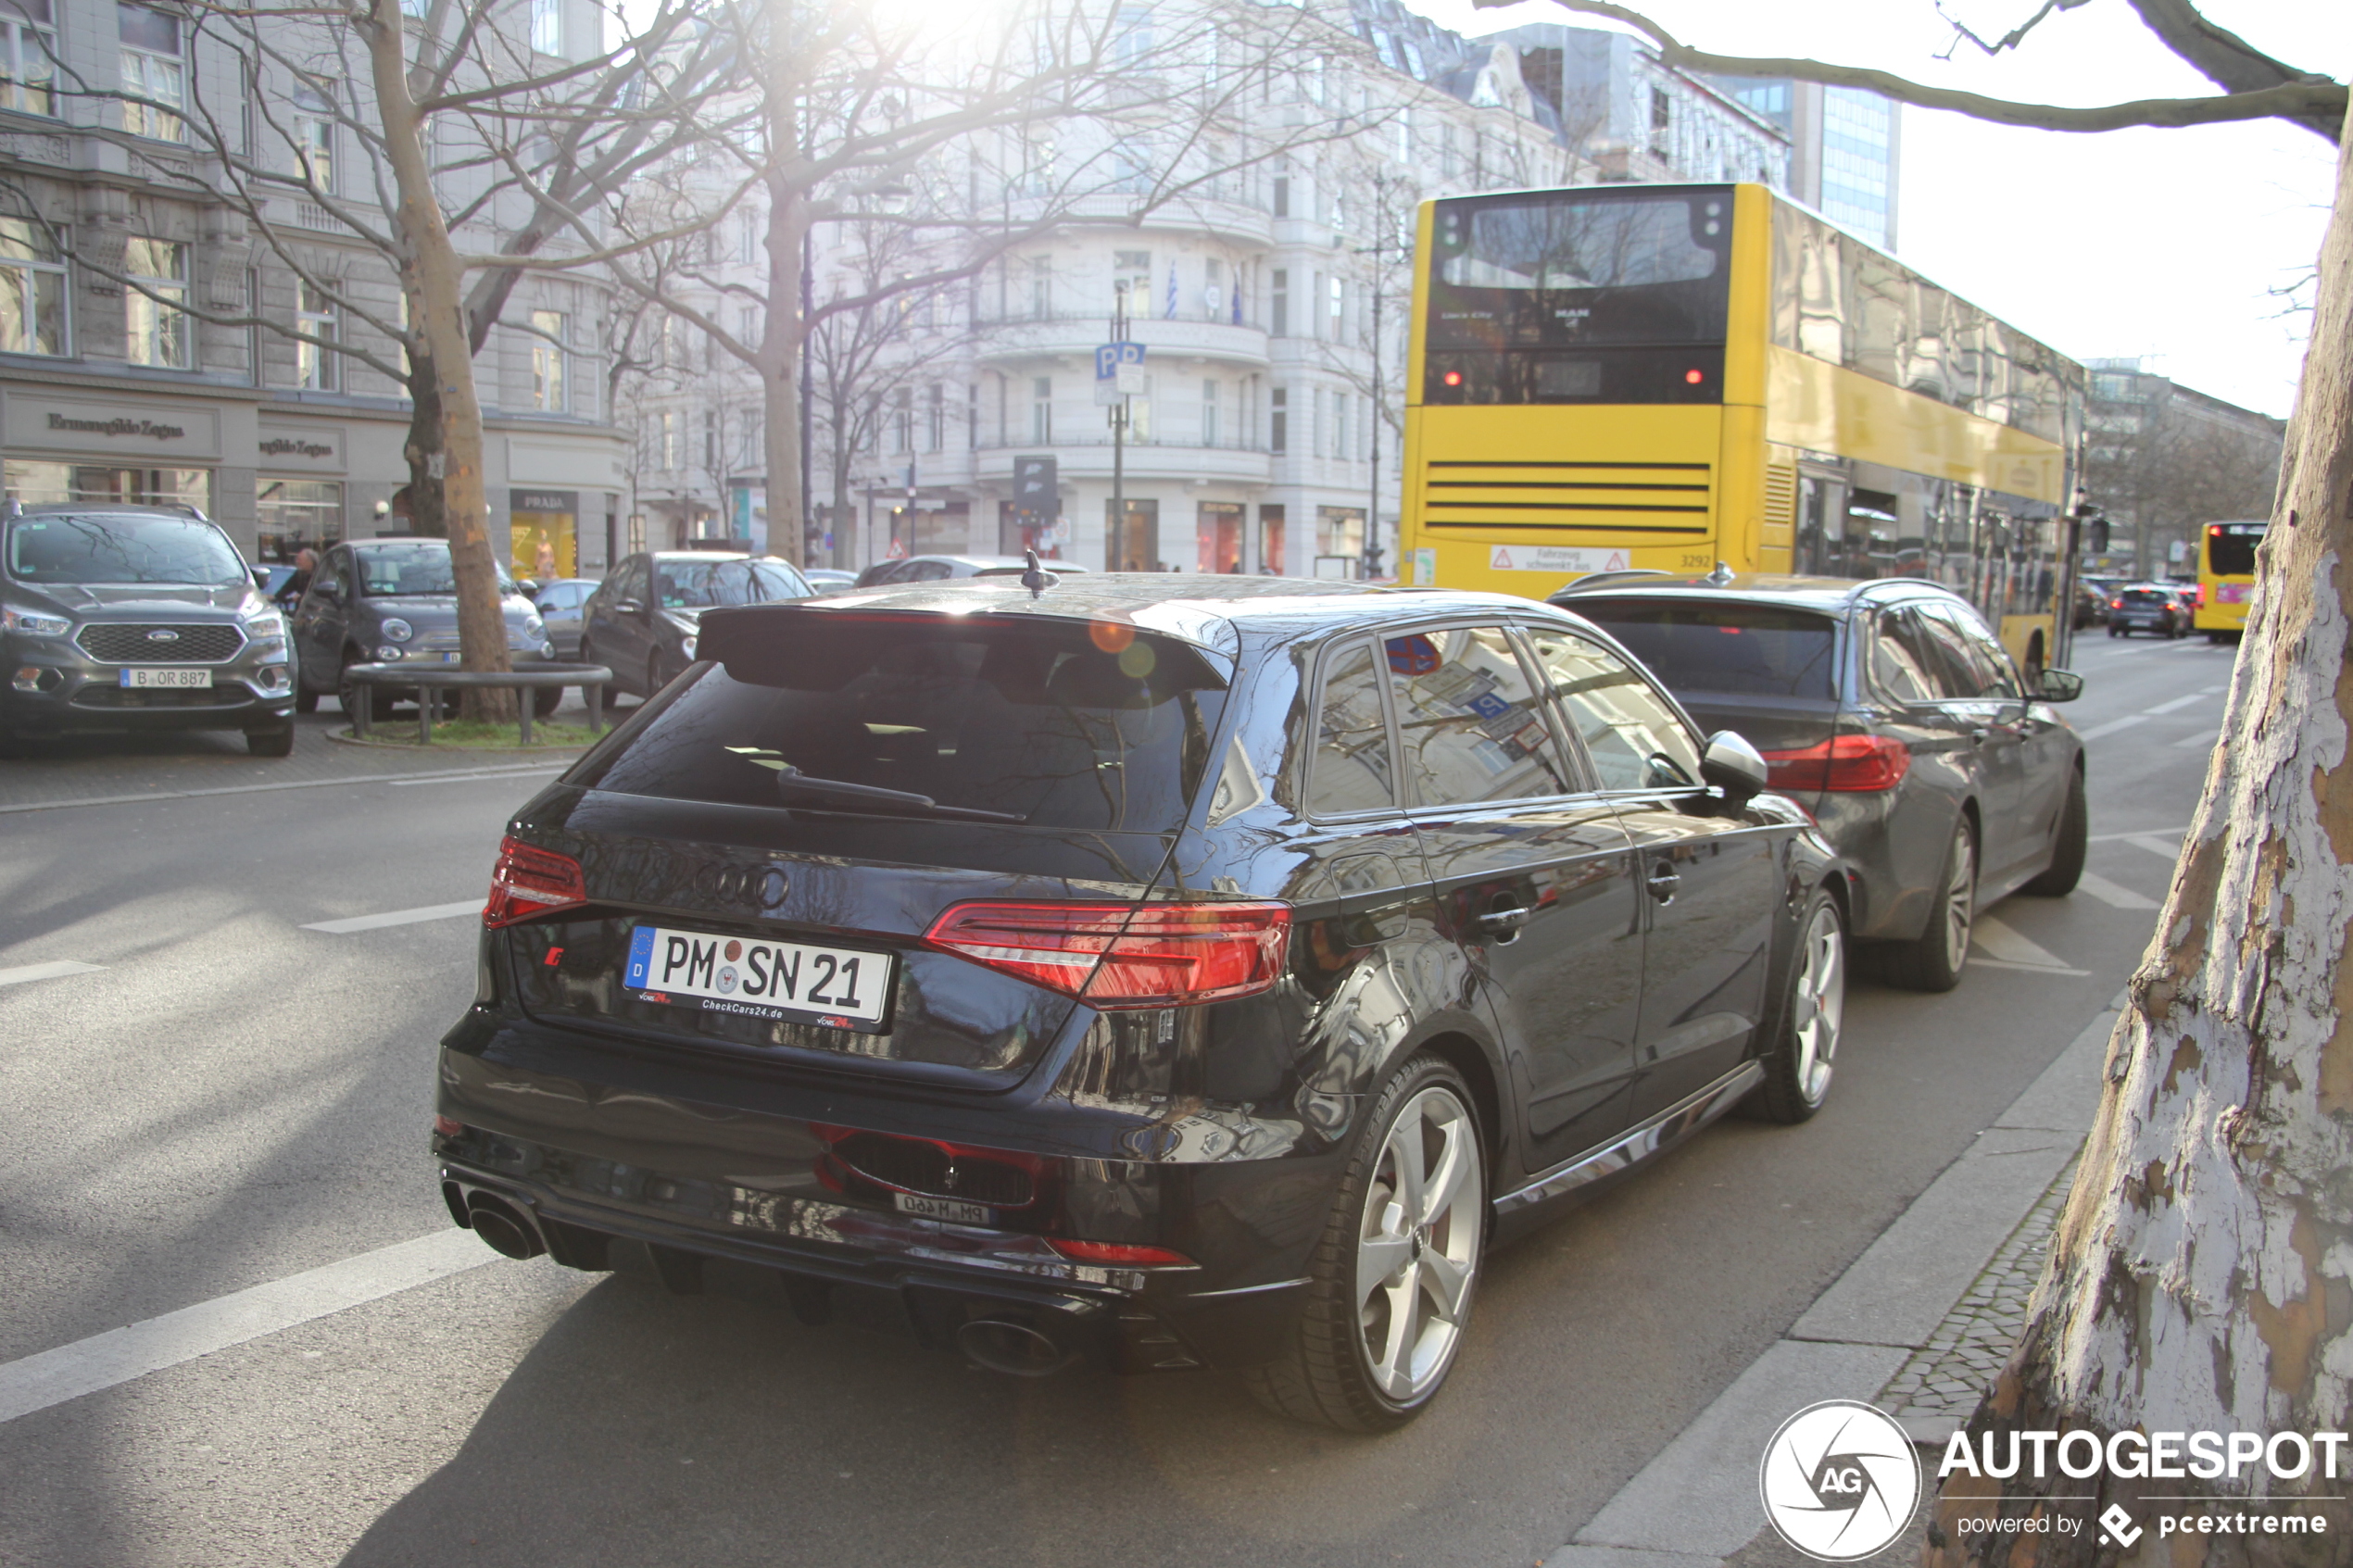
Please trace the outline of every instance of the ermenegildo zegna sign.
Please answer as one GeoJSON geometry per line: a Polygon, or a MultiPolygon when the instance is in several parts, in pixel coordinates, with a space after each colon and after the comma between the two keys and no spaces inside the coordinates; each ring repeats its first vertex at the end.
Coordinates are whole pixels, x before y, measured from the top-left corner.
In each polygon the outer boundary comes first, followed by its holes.
{"type": "Polygon", "coordinates": [[[215,458],[220,455],[220,420],[217,410],[197,404],[160,408],[36,397],[11,387],[6,404],[6,445],[12,454],[31,455],[47,452],[71,452],[171,459],[215,458]]]}

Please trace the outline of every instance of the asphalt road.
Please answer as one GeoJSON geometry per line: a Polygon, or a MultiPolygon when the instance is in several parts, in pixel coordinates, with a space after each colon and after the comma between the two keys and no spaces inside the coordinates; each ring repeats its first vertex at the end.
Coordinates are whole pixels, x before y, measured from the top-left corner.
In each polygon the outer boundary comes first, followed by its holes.
{"type": "MultiPolygon", "coordinates": [[[[2198,643],[2112,642],[2095,633],[2078,646],[2090,689],[2069,716],[2089,733],[2094,880],[2068,900],[2007,900],[1959,990],[1935,998],[1857,984],[1831,1107],[1802,1128],[1730,1122],[1491,1261],[1472,1333],[1448,1394],[1410,1430],[1377,1440],[1326,1436],[1269,1418],[1217,1375],[1012,1381],[856,1328],[804,1329],[775,1309],[503,1259],[0,1424],[0,1562],[31,1565],[925,1563],[992,1564],[1529,1564],[1550,1553],[1773,1340],[2118,991],[2145,945],[2219,722],[2233,651],[2198,643]]],[[[425,1149],[433,1043],[472,993],[473,925],[462,915],[333,935],[304,925],[479,899],[503,819],[534,785],[481,778],[138,800],[0,817],[0,1364],[448,1226],[425,1149]],[[9,984],[10,972],[63,960],[97,969],[9,984]]]]}

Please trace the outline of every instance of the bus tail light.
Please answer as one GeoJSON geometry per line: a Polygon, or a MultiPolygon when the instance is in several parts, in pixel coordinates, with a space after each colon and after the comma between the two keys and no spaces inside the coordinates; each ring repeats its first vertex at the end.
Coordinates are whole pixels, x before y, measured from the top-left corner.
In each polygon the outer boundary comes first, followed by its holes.
{"type": "Polygon", "coordinates": [[[1270,988],[1281,973],[1286,959],[1291,910],[1283,903],[1065,904],[977,902],[955,905],[939,915],[925,935],[931,946],[1106,1009],[1187,1006],[1252,995],[1270,988]]]}
{"type": "Polygon", "coordinates": [[[1770,784],[1776,790],[1870,793],[1894,789],[1906,774],[1912,758],[1907,744],[1892,737],[1843,734],[1805,749],[1765,752],[1770,784]]]}

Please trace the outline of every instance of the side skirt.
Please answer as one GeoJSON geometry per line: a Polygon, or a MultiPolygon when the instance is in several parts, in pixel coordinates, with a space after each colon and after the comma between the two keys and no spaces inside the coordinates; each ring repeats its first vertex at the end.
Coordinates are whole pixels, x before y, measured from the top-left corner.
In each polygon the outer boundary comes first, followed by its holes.
{"type": "Polygon", "coordinates": [[[1579,1187],[1615,1174],[1671,1148],[1728,1111],[1764,1078],[1762,1064],[1751,1060],[1611,1143],[1575,1158],[1491,1201],[1498,1218],[1562,1196],[1579,1187]]]}

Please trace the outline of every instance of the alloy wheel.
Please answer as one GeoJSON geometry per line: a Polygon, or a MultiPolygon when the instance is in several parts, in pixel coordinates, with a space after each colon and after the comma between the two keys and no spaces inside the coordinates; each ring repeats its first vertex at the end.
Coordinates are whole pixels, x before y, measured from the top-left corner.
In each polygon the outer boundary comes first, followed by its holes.
{"type": "Polygon", "coordinates": [[[1360,1343],[1372,1380],[1389,1399],[1404,1404],[1426,1393],[1444,1375],[1461,1337],[1478,1267],[1484,1185],[1477,1126],[1468,1110],[1450,1088],[1435,1084],[1416,1095],[1390,1130],[1366,1192],[1360,1228],[1355,1283],[1360,1343]]]}
{"type": "Polygon", "coordinates": [[[1807,1106],[1819,1106],[1827,1093],[1841,1036],[1845,984],[1845,967],[1843,928],[1835,910],[1826,902],[1818,907],[1804,937],[1795,985],[1793,1030],[1797,1054],[1796,1086],[1807,1106]]]}
{"type": "Polygon", "coordinates": [[[1966,960],[1973,922],[1974,902],[1974,847],[1973,836],[1965,820],[1956,834],[1950,880],[1944,894],[1943,919],[1948,957],[1952,969],[1957,970],[1966,960]]]}

